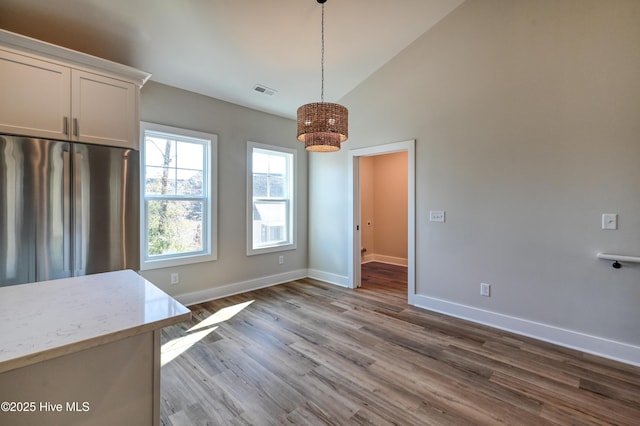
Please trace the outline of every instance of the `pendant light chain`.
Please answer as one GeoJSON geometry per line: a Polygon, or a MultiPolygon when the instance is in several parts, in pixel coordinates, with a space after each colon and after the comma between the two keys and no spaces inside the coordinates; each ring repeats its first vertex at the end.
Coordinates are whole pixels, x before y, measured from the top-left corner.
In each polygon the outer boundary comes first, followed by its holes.
{"type": "Polygon", "coordinates": [[[322,3],[322,7],[321,32],[321,102],[324,102],[324,51],[325,47],[324,38],[324,3],[322,3]]]}

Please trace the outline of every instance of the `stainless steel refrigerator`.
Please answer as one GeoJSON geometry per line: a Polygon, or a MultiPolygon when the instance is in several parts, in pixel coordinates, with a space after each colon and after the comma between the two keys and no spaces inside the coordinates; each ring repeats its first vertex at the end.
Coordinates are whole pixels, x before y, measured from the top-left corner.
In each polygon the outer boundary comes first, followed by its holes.
{"type": "Polygon", "coordinates": [[[135,150],[69,142],[0,135],[0,286],[10,285],[124,269],[139,269],[139,153],[135,150]]]}

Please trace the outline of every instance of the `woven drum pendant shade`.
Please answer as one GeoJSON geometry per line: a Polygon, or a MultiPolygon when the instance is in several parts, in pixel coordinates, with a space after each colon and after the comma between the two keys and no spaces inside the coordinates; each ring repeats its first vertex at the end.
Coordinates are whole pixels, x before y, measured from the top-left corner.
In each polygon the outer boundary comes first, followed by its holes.
{"type": "Polygon", "coordinates": [[[348,136],[348,110],[344,106],[333,103],[318,102],[304,105],[298,108],[297,113],[297,136],[298,140],[305,143],[305,148],[308,151],[319,152],[326,152],[339,151],[341,143],[347,140],[348,136]]]}
{"type": "Polygon", "coordinates": [[[305,144],[306,151],[321,152],[331,152],[340,150],[341,143],[347,140],[348,136],[348,111],[346,107],[335,103],[324,103],[324,4],[327,0],[317,0],[318,3],[322,5],[321,36],[321,102],[311,103],[303,105],[297,109],[297,139],[305,144]]]}

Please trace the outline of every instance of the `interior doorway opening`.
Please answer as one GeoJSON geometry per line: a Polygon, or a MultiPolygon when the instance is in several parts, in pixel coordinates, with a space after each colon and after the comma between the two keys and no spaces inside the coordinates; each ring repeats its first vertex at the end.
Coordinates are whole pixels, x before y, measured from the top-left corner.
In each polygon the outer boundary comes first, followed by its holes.
{"type": "MultiPolygon", "coordinates": [[[[397,246],[391,250],[387,247],[379,253],[372,253],[372,257],[367,260],[380,260],[384,263],[406,263],[406,294],[410,304],[415,294],[415,162],[415,140],[409,141],[401,142],[353,150],[349,151],[349,206],[350,210],[349,215],[350,224],[349,242],[352,252],[349,258],[349,287],[358,289],[362,284],[362,261],[366,254],[362,252],[363,247],[363,239],[364,227],[374,227],[375,221],[368,225],[368,220],[362,217],[363,206],[362,201],[363,188],[366,192],[366,183],[364,189],[360,173],[362,167],[366,167],[364,159],[371,157],[406,152],[406,187],[402,190],[406,192],[406,210],[398,214],[403,216],[402,220],[405,224],[406,239],[401,240],[404,245],[403,250],[398,250],[398,241],[394,240],[390,246],[397,246]],[[384,252],[391,253],[398,253],[398,256],[384,254],[384,252]]],[[[388,229],[381,234],[397,232],[397,228],[393,224],[393,213],[383,213],[382,217],[388,214],[389,218],[381,217],[382,223],[387,222],[392,224],[388,229]]],[[[368,240],[366,235],[365,239],[370,244],[375,244],[375,240],[368,240]]]]}

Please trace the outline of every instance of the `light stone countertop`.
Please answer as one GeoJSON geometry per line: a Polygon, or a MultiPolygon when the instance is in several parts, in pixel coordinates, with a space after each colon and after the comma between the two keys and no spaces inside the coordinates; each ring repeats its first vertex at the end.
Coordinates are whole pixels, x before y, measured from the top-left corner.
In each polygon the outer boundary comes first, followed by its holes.
{"type": "Polygon", "coordinates": [[[189,319],[192,313],[187,308],[132,270],[126,270],[4,287],[0,287],[0,373],[15,369],[154,330],[189,319]]]}

